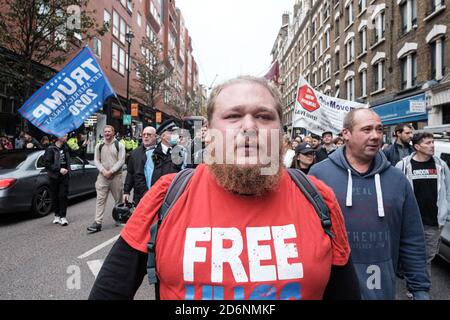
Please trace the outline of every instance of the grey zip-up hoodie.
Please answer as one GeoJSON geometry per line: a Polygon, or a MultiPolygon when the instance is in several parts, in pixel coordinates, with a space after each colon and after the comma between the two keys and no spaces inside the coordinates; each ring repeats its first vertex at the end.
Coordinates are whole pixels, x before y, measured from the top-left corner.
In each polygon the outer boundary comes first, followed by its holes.
{"type": "MultiPolygon", "coordinates": [[[[439,227],[443,227],[446,223],[447,218],[450,218],[450,171],[446,163],[434,155],[433,157],[436,167],[438,180],[437,178],[437,182],[438,194],[437,200],[438,214],[437,218],[439,227]]],[[[412,172],[411,160],[416,153],[414,152],[409,156],[404,158],[397,163],[396,166],[398,168],[405,174],[413,189],[412,172]]]]}
{"type": "Polygon", "coordinates": [[[401,171],[390,165],[385,156],[380,150],[374,158],[373,170],[362,176],[349,165],[344,155],[345,147],[338,149],[325,160],[311,167],[310,173],[326,183],[335,193],[344,215],[353,261],[358,278],[363,299],[395,299],[396,287],[395,282],[396,274],[400,268],[407,282],[407,289],[413,293],[416,299],[429,299],[428,292],[431,284],[426,272],[426,259],[424,233],[419,210],[413,191],[406,178],[401,171]]]}

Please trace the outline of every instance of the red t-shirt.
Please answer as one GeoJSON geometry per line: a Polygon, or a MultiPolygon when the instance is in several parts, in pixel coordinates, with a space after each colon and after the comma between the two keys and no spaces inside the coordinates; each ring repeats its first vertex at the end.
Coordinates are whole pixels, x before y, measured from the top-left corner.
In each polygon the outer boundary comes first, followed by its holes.
{"type": "MultiPolygon", "coordinates": [[[[225,191],[216,181],[205,165],[200,165],[183,193],[165,219],[159,229],[156,241],[157,274],[160,281],[160,299],[225,299],[229,300],[252,299],[321,299],[330,275],[331,265],[346,265],[350,252],[342,213],[332,190],[319,180],[311,178],[321,193],[329,209],[335,238],[331,239],[323,230],[319,217],[312,206],[285,171],[278,190],[262,197],[242,196],[225,191]]],[[[121,233],[122,238],[135,249],[146,253],[150,234],[150,226],[157,220],[157,214],[174,174],[162,177],[143,198],[121,233]]]]}

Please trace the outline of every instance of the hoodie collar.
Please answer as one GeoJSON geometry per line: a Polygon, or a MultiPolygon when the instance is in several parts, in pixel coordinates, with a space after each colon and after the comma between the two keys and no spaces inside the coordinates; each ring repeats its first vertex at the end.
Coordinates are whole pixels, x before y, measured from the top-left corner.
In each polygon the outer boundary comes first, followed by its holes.
{"type": "Polygon", "coordinates": [[[329,159],[338,166],[345,170],[347,173],[347,184],[346,207],[352,207],[353,203],[352,199],[353,189],[353,175],[358,176],[361,178],[366,179],[374,177],[375,188],[376,192],[377,207],[378,217],[385,217],[383,197],[381,186],[381,179],[380,174],[388,168],[390,167],[390,164],[384,155],[380,150],[375,157],[371,166],[371,170],[363,176],[362,176],[351,167],[347,160],[345,156],[345,147],[339,149],[330,155],[329,159]]]}

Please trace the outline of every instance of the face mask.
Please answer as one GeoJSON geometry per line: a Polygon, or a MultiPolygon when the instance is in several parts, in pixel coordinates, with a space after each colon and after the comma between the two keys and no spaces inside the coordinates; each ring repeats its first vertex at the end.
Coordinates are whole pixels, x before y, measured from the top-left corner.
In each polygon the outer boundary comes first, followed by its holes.
{"type": "Polygon", "coordinates": [[[169,144],[173,146],[175,146],[178,142],[179,136],[175,134],[171,135],[171,136],[169,140],[169,144]]]}

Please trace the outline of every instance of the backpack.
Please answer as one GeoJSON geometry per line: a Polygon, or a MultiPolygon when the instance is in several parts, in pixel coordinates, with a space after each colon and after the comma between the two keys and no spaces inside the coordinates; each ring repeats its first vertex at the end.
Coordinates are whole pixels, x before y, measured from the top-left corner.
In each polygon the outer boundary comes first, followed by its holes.
{"type": "MultiPolygon", "coordinates": [[[[147,270],[148,278],[150,284],[155,284],[155,296],[158,301],[159,299],[159,283],[156,274],[156,263],[155,248],[158,229],[170,210],[184,191],[186,186],[192,177],[196,169],[188,168],[179,172],[170,184],[162,205],[158,213],[158,221],[153,224],[150,229],[150,239],[147,246],[148,250],[147,270]]],[[[334,235],[331,231],[331,221],[328,208],[325,203],[320,193],[315,186],[304,173],[296,169],[288,168],[287,170],[291,178],[313,206],[321,221],[321,223],[325,233],[333,239],[334,235]]]]}
{"type": "MultiPolygon", "coordinates": [[[[99,146],[99,160],[101,163],[101,151],[104,145],[105,145],[104,140],[99,146]]],[[[118,155],[119,153],[119,141],[116,140],[118,139],[114,140],[114,144],[116,148],[118,155]]]]}

